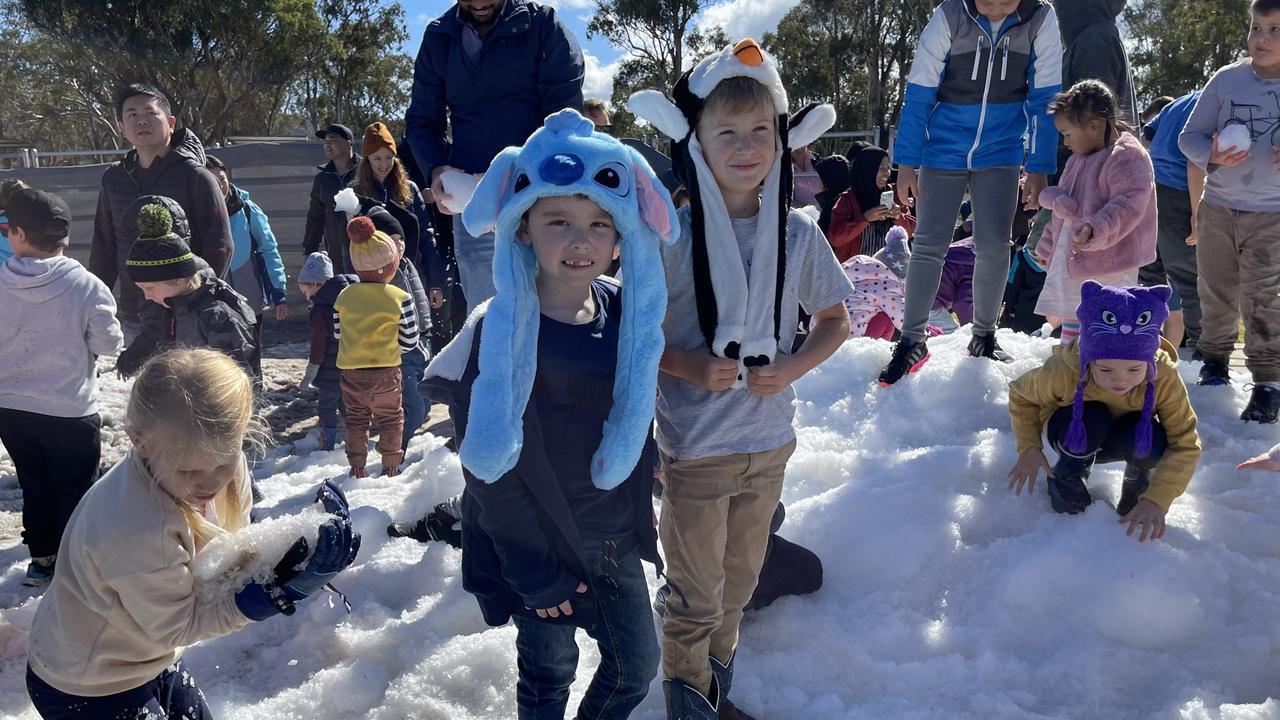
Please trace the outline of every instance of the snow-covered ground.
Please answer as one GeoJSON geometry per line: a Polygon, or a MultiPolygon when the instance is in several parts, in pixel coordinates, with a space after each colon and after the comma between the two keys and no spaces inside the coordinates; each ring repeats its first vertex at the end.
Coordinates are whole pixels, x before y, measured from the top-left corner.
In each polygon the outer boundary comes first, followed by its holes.
{"type": "MultiPolygon", "coordinates": [[[[1280,476],[1237,472],[1234,464],[1274,444],[1277,429],[1240,423],[1244,377],[1229,390],[1194,387],[1196,364],[1181,369],[1200,417],[1205,454],[1188,494],[1174,504],[1165,540],[1144,546],[1125,536],[1110,507],[1118,493],[1120,466],[1100,466],[1092,484],[1100,501],[1083,517],[1052,514],[1040,480],[1034,498],[1010,496],[1005,477],[1016,456],[1006,409],[1006,383],[1048,356],[1050,342],[1001,333],[1001,342],[1020,359],[1010,366],[967,359],[964,332],[933,341],[934,358],[921,373],[886,391],[873,382],[891,347],[873,340],[852,341],[798,386],[798,445],[785,491],[789,519],[781,534],[815,549],[826,564],[826,586],[814,596],[786,599],[747,619],[743,631],[734,701],[763,720],[849,718],[1182,718],[1193,720],[1280,718],[1280,653],[1280,522],[1280,476]]],[[[189,650],[186,657],[220,718],[494,719],[514,717],[514,628],[488,629],[460,583],[458,551],[385,536],[388,520],[416,517],[462,486],[457,462],[441,438],[425,433],[412,441],[405,475],[345,481],[365,543],[356,564],[337,583],[355,606],[350,616],[330,597],[315,598],[291,618],[279,617],[189,650]]],[[[0,544],[0,718],[35,719],[23,686],[27,631],[38,600],[20,585],[25,550],[11,539],[0,544]]],[[[296,512],[318,482],[345,472],[343,453],[316,451],[305,441],[274,450],[259,472],[268,514],[296,512]]],[[[118,422],[125,385],[104,377],[104,414],[118,422]]],[[[662,718],[660,685],[656,682],[635,718],[662,718]]],[[[597,655],[582,635],[583,651],[577,693],[586,687],[597,655]]],[[[0,499],[17,497],[11,465],[0,455],[0,499]]]]}

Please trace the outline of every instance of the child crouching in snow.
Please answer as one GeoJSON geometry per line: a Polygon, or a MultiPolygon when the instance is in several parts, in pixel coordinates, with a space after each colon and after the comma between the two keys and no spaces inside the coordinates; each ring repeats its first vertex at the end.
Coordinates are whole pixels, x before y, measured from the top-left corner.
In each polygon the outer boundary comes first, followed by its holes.
{"type": "Polygon", "coordinates": [[[1163,537],[1168,506],[1186,489],[1201,452],[1196,417],[1176,367],[1177,352],[1159,333],[1168,312],[1169,286],[1115,288],[1087,280],[1081,289],[1082,298],[1076,313],[1081,328],[1079,338],[1048,358],[1043,365],[1009,384],[1009,409],[1020,455],[1010,474],[1010,488],[1020,494],[1025,483],[1030,495],[1040,468],[1046,470],[1049,493],[1054,511],[1073,514],[1084,511],[1093,500],[1085,484],[1095,462],[1126,462],[1124,481],[1116,509],[1130,536],[1141,525],[1140,542],[1163,537]],[[1042,449],[1041,434],[1046,427],[1051,445],[1060,455],[1051,469],[1042,449]]]}
{"type": "Polygon", "coordinates": [[[36,613],[31,630],[27,688],[36,710],[46,719],[73,717],[202,719],[211,717],[200,689],[180,660],[183,647],[236,631],[252,621],[292,612],[293,604],[311,595],[354,560],[360,541],[346,518],[346,499],[329,487],[320,491],[326,509],[339,515],[321,526],[315,552],[301,571],[275,574],[271,581],[222,590],[196,585],[191,568],[198,553],[214,538],[248,526],[250,505],[249,470],[243,447],[253,426],[253,388],[249,377],[228,356],[206,349],[168,351],[148,362],[133,385],[126,413],[126,430],[134,446],[121,462],[87,492],[70,520],[60,548],[56,574],[36,613]]]}
{"type": "Polygon", "coordinates": [[[625,718],[642,701],[656,672],[659,654],[641,559],[659,564],[650,496],[656,455],[650,442],[666,294],[659,244],[677,231],[675,211],[656,177],[636,152],[593,129],[592,123],[568,108],[549,117],[522,148],[508,148],[496,158],[462,215],[471,233],[495,230],[495,297],[478,308],[457,338],[432,361],[422,386],[426,394],[448,406],[458,431],[466,488],[461,502],[464,587],[476,595],[487,623],[498,626],[514,618],[519,674],[516,696],[519,718],[563,718],[577,665],[576,627],[598,642],[602,660],[579,706],[577,718],[625,718]],[[600,277],[620,251],[625,283],[600,277]]]}
{"type": "MultiPolygon", "coordinates": [[[[893,341],[902,325],[905,299],[904,278],[911,257],[906,230],[896,226],[890,230],[885,240],[885,245],[873,256],[855,255],[841,264],[843,269],[854,289],[843,302],[850,318],[849,338],[866,337],[893,341]]],[[[940,327],[930,324],[927,332],[931,337],[943,333],[940,327]]]]}

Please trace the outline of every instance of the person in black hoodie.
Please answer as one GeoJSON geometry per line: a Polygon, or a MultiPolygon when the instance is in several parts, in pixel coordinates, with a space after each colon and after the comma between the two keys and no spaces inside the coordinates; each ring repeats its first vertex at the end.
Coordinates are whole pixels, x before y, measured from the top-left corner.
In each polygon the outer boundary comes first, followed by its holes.
{"type": "Polygon", "coordinates": [[[1138,109],[1131,67],[1120,34],[1116,20],[1127,4],[1127,0],[1055,0],[1064,50],[1063,67],[1063,87],[1068,88],[1085,79],[1098,79],[1115,91],[1125,122],[1138,127],[1138,109]]]}
{"type": "Polygon", "coordinates": [[[126,211],[139,197],[156,194],[171,198],[182,208],[190,226],[189,244],[193,253],[203,259],[217,278],[226,276],[234,245],[223,194],[214,176],[204,167],[206,158],[202,141],[187,128],[177,128],[169,101],[161,91],[149,86],[133,83],[118,93],[115,104],[119,129],[123,137],[135,147],[123,160],[108,168],[103,174],[89,259],[89,270],[111,288],[120,280],[118,313],[128,344],[139,332],[139,311],[144,305],[141,291],[126,277],[125,263],[138,232],[135,223],[137,214],[126,211]]]}
{"type": "Polygon", "coordinates": [[[245,298],[237,293],[194,254],[180,232],[187,227],[180,206],[168,198],[150,196],[134,215],[139,234],[125,263],[129,279],[137,285],[147,301],[139,311],[141,332],[118,357],[116,369],[124,378],[136,374],[150,357],[175,347],[207,347],[227,354],[251,374],[260,366],[260,348],[257,343],[256,314],[245,298]]]}

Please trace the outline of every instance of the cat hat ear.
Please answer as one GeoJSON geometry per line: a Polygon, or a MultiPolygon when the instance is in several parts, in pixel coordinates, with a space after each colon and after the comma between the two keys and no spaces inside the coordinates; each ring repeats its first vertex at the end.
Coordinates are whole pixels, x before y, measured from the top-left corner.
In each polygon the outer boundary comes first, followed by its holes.
{"type": "Polygon", "coordinates": [[[667,293],[659,243],[674,241],[678,226],[671,199],[640,154],[615,139],[593,131],[593,124],[570,108],[547,117],[521,148],[507,148],[493,161],[461,216],[470,233],[495,232],[493,274],[496,294],[484,307],[478,358],[479,374],[472,387],[468,426],[460,448],[462,464],[484,482],[495,482],[515,466],[522,449],[524,415],[536,374],[540,315],[536,284],[537,263],[532,248],[517,235],[522,219],[541,197],[585,196],[610,214],[618,233],[621,263],[626,278],[621,290],[621,315],[612,406],[590,468],[593,482],[599,489],[612,489],[632,475],[649,435],[657,390],[658,362],[664,347],[661,323],[665,315],[667,293]]]}
{"type": "Polygon", "coordinates": [[[1120,360],[1143,361],[1149,364],[1142,419],[1136,428],[1135,451],[1138,457],[1146,457],[1151,451],[1156,373],[1156,355],[1161,346],[1161,329],[1169,314],[1167,302],[1173,292],[1169,286],[1140,287],[1113,287],[1086,280],[1081,289],[1081,300],[1076,316],[1080,324],[1079,350],[1080,354],[1079,372],[1080,376],[1073,401],[1073,415],[1065,441],[1065,447],[1073,453],[1082,453],[1087,450],[1088,440],[1083,418],[1083,397],[1090,377],[1089,364],[1101,360],[1120,360]]]}

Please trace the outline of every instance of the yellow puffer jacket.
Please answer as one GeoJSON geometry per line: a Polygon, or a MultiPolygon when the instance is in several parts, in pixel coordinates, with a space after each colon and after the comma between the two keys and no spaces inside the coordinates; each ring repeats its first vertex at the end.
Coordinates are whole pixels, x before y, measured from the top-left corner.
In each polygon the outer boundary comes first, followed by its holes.
{"type": "MultiPolygon", "coordinates": [[[[1183,382],[1178,374],[1176,350],[1164,339],[1156,357],[1156,377],[1154,417],[1164,427],[1169,446],[1152,474],[1150,485],[1142,497],[1159,505],[1167,511],[1173,501],[1185,491],[1197,465],[1201,450],[1196,417],[1183,382]]],[[[1041,367],[1024,374],[1009,384],[1009,410],[1019,453],[1029,449],[1043,447],[1042,438],[1044,428],[1054,412],[1073,403],[1076,387],[1080,378],[1078,341],[1074,341],[1060,352],[1053,353],[1041,367]]],[[[1084,394],[1084,400],[1104,403],[1115,418],[1128,413],[1142,412],[1147,384],[1143,383],[1124,395],[1118,395],[1100,387],[1090,379],[1084,394]]]]}

